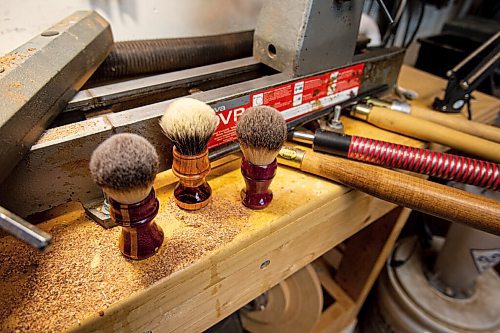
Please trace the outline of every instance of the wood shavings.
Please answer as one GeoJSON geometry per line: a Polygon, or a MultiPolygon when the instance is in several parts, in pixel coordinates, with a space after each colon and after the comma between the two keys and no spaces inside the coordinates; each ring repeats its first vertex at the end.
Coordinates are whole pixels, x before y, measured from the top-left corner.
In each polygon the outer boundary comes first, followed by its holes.
{"type": "Polygon", "coordinates": [[[14,51],[9,53],[8,53],[1,57],[0,58],[0,67],[5,68],[3,69],[7,70],[16,65],[20,63],[29,56],[25,53],[21,53],[14,51]]]}
{"type": "Polygon", "coordinates": [[[136,268],[140,268],[142,285],[147,286],[194,262],[208,252],[230,242],[241,230],[248,220],[249,216],[248,210],[242,206],[240,202],[232,202],[225,199],[214,197],[212,202],[206,207],[197,211],[188,212],[177,207],[173,198],[168,199],[164,204],[167,214],[184,223],[188,227],[175,229],[171,235],[166,235],[165,241],[158,254],[142,262],[137,263],[136,268]]]}
{"type": "Polygon", "coordinates": [[[43,229],[53,235],[54,241],[49,251],[45,253],[40,253],[10,237],[0,238],[0,332],[61,332],[79,323],[92,314],[103,316],[110,305],[143,289],[198,260],[203,256],[233,240],[247,223],[250,213],[239,201],[232,201],[221,198],[214,198],[212,203],[203,209],[195,212],[183,211],[175,205],[174,200],[170,198],[162,201],[160,211],[156,220],[166,233],[164,243],[157,254],[145,260],[140,261],[128,260],[121,255],[117,245],[120,227],[106,230],[95,224],[81,214],[71,218],[66,218],[43,229]]]}

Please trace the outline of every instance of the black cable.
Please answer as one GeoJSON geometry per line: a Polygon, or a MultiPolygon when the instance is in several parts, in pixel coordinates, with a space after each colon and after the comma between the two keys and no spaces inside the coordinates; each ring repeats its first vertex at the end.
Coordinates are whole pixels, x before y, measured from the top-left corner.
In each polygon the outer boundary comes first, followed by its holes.
{"type": "Polygon", "coordinates": [[[466,103],[468,116],[468,120],[472,120],[472,111],[470,99],[471,98],[467,99],[466,98],[466,103]]]}
{"type": "Polygon", "coordinates": [[[403,47],[408,48],[414,40],[420,28],[421,24],[422,23],[425,11],[425,7],[426,5],[425,0],[421,0],[422,2],[421,8],[417,24],[409,41],[409,42],[403,47]]]}
{"type": "Polygon", "coordinates": [[[410,25],[412,18],[412,12],[413,12],[411,4],[407,6],[406,7],[407,12],[408,12],[406,25],[404,35],[402,40],[401,47],[405,47],[404,46],[406,43],[408,35],[409,35],[410,25]]]}
{"type": "MultiPolygon", "coordinates": [[[[382,42],[381,44],[385,47],[387,47],[390,39],[397,30],[398,27],[401,20],[400,18],[397,22],[393,22],[393,24],[389,24],[382,38],[382,42]]],[[[394,15],[394,11],[398,12],[397,11],[398,7],[397,5],[395,8],[395,10],[393,9],[391,14],[394,15]]],[[[401,0],[398,1],[399,5],[401,5],[401,0]]]]}
{"type": "Polygon", "coordinates": [[[416,251],[418,247],[419,241],[418,237],[415,237],[413,244],[408,255],[403,259],[396,259],[397,252],[401,244],[402,244],[401,241],[396,244],[393,250],[389,263],[390,267],[397,268],[405,264],[411,259],[413,255],[416,251]]]}

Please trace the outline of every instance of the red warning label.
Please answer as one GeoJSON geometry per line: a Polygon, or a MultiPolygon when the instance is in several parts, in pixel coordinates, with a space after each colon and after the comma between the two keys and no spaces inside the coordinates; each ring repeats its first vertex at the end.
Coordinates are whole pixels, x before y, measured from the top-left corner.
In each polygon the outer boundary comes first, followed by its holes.
{"type": "Polygon", "coordinates": [[[228,101],[221,102],[212,106],[220,120],[219,125],[209,143],[208,147],[212,148],[236,140],[236,125],[239,118],[248,107],[262,105],[271,106],[282,112],[285,119],[289,121],[320,109],[340,103],[357,95],[363,70],[365,64],[359,64],[353,66],[299,80],[257,92],[228,101]]]}

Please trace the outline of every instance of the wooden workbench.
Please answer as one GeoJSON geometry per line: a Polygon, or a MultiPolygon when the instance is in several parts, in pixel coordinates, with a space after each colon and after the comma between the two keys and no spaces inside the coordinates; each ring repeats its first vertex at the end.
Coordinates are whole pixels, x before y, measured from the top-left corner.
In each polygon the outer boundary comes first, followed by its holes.
{"type": "MultiPolygon", "coordinates": [[[[58,331],[69,329],[75,332],[191,332],[202,331],[238,309],[257,296],[350,237],[335,279],[339,300],[345,301],[324,314],[315,332],[336,331],[348,325],[356,315],[404,224],[409,211],[399,209],[394,205],[322,179],[280,166],[271,187],[274,193],[274,201],[264,211],[252,211],[239,204],[239,193],[244,184],[239,169],[239,160],[228,158],[214,168],[209,178],[213,191],[213,208],[190,215],[179,210],[172,202],[173,180],[169,171],[159,175],[155,185],[162,206],[156,220],[165,232],[165,241],[158,254],[144,261],[130,261],[121,256],[116,245],[119,229],[104,230],[86,217],[80,204],[71,203],[48,213],[47,218],[40,226],[55,236],[54,244],[47,254],[39,254],[9,237],[0,239],[0,311],[0,331],[58,331]]],[[[403,86],[417,90],[426,105],[444,86],[444,81],[411,68],[403,67],[400,81],[403,86]]],[[[421,142],[381,130],[355,120],[345,118],[346,132],[414,146],[423,146],[421,142]]],[[[472,102],[477,120],[490,123],[499,112],[499,100],[478,93],[478,99],[472,102]]]]}

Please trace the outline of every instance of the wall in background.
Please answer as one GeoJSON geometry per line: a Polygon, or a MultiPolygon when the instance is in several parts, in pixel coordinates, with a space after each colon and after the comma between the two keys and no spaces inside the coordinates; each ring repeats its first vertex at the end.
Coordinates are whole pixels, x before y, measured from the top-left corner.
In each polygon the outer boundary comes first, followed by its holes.
{"type": "MultiPolygon", "coordinates": [[[[75,11],[94,9],[111,22],[115,41],[128,40],[196,36],[210,35],[254,29],[255,21],[264,0],[154,0],[47,0],[43,1],[35,0],[1,0],[0,13],[0,55],[9,52],[39,33],[75,11]]],[[[417,36],[427,36],[439,32],[444,22],[460,14],[460,10],[471,0],[450,0],[449,4],[440,10],[427,5],[423,23],[417,36]]],[[[418,45],[415,41],[408,50],[405,63],[414,64],[418,50],[418,45]]],[[[416,23],[418,8],[415,8],[415,13],[410,24],[410,32],[416,23]]],[[[404,28],[399,30],[395,45],[400,45],[404,28]]],[[[406,26],[407,14],[402,17],[401,27],[406,26]]],[[[375,11],[377,4],[375,3],[372,10],[375,11]]],[[[366,0],[368,6],[371,0],[366,0]]]]}
{"type": "Polygon", "coordinates": [[[95,9],[111,23],[115,41],[128,40],[177,37],[212,35],[221,33],[241,31],[253,29],[257,15],[264,0],[162,0],[55,0],[1,0],[0,11],[0,55],[7,53],[77,10],[84,10],[95,9]]]}

